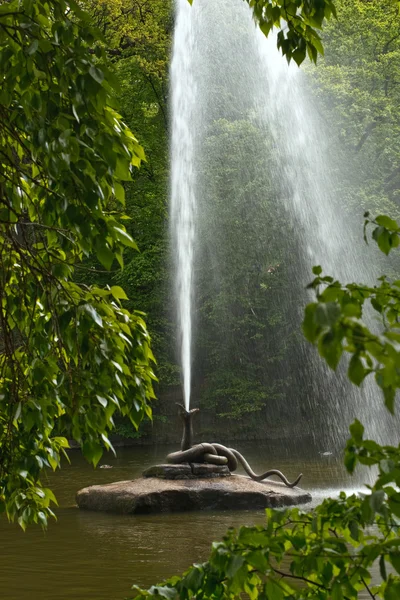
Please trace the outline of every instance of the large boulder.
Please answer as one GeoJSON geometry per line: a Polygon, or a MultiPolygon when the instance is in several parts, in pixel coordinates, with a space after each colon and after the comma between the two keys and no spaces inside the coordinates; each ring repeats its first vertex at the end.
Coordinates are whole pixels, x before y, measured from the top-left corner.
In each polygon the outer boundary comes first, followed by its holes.
{"type": "Polygon", "coordinates": [[[247,477],[238,475],[226,477],[171,480],[149,477],[117,482],[105,485],[96,485],[85,488],[79,491],[76,498],[78,506],[82,509],[128,514],[170,512],[194,510],[219,510],[262,509],[268,507],[280,507],[308,502],[312,499],[309,493],[299,488],[289,488],[280,482],[270,481],[256,482],[247,477]]]}
{"type": "Polygon", "coordinates": [[[231,474],[227,465],[219,465],[203,463],[183,463],[179,464],[162,464],[154,465],[143,471],[143,477],[155,477],[163,479],[186,479],[209,478],[230,476],[231,474]]]}

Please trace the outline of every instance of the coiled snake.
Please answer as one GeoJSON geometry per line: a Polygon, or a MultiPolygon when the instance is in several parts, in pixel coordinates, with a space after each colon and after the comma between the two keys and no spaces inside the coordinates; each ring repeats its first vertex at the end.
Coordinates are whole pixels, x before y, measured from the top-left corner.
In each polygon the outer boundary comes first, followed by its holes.
{"type": "Polygon", "coordinates": [[[228,465],[229,471],[233,472],[237,469],[239,461],[249,476],[256,481],[261,481],[274,475],[279,477],[286,486],[292,488],[296,486],[302,477],[301,473],[293,482],[289,482],[283,473],[276,469],[271,469],[262,474],[258,475],[254,473],[244,456],[234,449],[230,448],[218,443],[203,443],[191,446],[192,433],[191,416],[199,410],[195,408],[188,412],[183,406],[179,405],[180,409],[179,413],[184,423],[184,431],[181,446],[181,451],[174,452],[167,455],[167,461],[171,464],[175,464],[197,462],[204,462],[217,465],[228,465]]]}

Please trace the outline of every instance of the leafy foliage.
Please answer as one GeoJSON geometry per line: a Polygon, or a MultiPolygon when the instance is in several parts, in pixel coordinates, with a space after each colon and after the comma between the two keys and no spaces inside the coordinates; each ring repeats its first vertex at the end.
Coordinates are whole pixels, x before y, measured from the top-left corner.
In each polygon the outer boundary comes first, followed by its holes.
{"type": "MultiPolygon", "coordinates": [[[[139,0],[130,1],[120,0],[105,2],[98,0],[88,0],[85,4],[93,20],[104,34],[103,46],[112,63],[113,72],[119,80],[118,100],[124,120],[136,134],[146,148],[146,162],[132,174],[132,182],[125,182],[126,213],[131,217],[126,223],[127,230],[138,243],[140,253],[128,248],[125,254],[125,269],[112,275],[114,282],[125,289],[130,299],[126,306],[146,312],[146,322],[152,338],[152,346],[157,358],[156,374],[159,380],[156,388],[160,393],[170,385],[179,383],[179,369],[175,362],[173,338],[174,332],[168,308],[171,304],[168,268],[167,212],[168,194],[168,140],[167,117],[168,63],[172,29],[172,2],[157,0],[150,2],[139,0]]],[[[101,274],[93,273],[92,282],[107,281],[101,274]]]]}
{"type": "Polygon", "coordinates": [[[285,511],[267,510],[267,526],[243,527],[236,531],[230,529],[222,542],[214,543],[209,560],[205,563],[193,565],[181,578],[173,577],[161,586],[154,586],[146,591],[138,589],[135,598],[163,597],[168,599],[209,598],[239,598],[244,593],[251,598],[265,598],[269,600],[296,599],[340,600],[358,598],[360,590],[366,590],[372,598],[378,597],[390,600],[397,598],[400,590],[400,577],[388,572],[390,567],[394,573],[400,573],[400,555],[397,517],[389,516],[382,488],[362,499],[342,493],[338,500],[326,499],[315,511],[306,513],[296,509],[285,511]],[[378,585],[371,583],[370,568],[378,560],[383,581],[378,585]],[[374,522],[378,528],[380,536],[369,533],[367,528],[374,522]]]}
{"type": "Polygon", "coordinates": [[[323,46],[317,30],[321,29],[324,21],[336,15],[335,4],[333,0],[292,0],[288,2],[284,0],[246,0],[252,9],[256,20],[264,34],[268,35],[274,26],[280,29],[277,38],[277,45],[289,62],[293,59],[299,66],[308,55],[313,62],[317,61],[318,53],[323,54],[323,46]]]}
{"type": "Polygon", "coordinates": [[[117,112],[113,88],[116,82],[106,63],[98,32],[92,28],[87,14],[73,1],[58,0],[51,2],[26,0],[5,2],[0,5],[0,77],[2,81],[0,96],[0,303],[0,509],[23,526],[31,522],[46,523],[55,496],[40,484],[40,475],[44,467],[57,468],[68,444],[66,436],[81,443],[84,455],[96,466],[104,447],[111,448],[107,433],[114,427],[113,416],[116,411],[128,416],[136,428],[145,415],[151,416],[149,401],[153,396],[149,336],[141,314],[131,313],[122,306],[127,297],[122,287],[115,285],[103,287],[75,283],[75,269],[85,269],[81,261],[92,253],[107,272],[118,262],[122,268],[124,248],[138,248],[124,226],[120,212],[125,202],[124,182],[131,181],[133,167],[138,167],[144,158],[143,150],[117,112]]]}
{"type": "Polygon", "coordinates": [[[90,14],[93,21],[103,34],[106,42],[104,46],[110,56],[118,59],[129,58],[134,58],[142,74],[156,82],[164,83],[168,60],[168,52],[170,44],[170,34],[172,23],[172,4],[168,2],[148,2],[142,0],[85,0],[84,4],[90,14]]]}
{"type": "MultiPolygon", "coordinates": [[[[344,351],[351,353],[348,369],[349,380],[359,386],[368,375],[373,374],[378,385],[383,391],[386,406],[393,414],[396,389],[400,387],[400,382],[398,366],[400,361],[399,345],[400,337],[399,324],[400,302],[400,280],[390,282],[386,276],[380,277],[380,285],[372,287],[353,283],[344,285],[328,276],[323,276],[321,267],[314,267],[316,277],[310,285],[317,293],[317,302],[307,305],[304,323],[304,332],[308,340],[317,345],[320,353],[331,367],[335,370],[344,351]],[[379,318],[381,330],[376,333],[360,321],[367,307],[371,306],[379,318]]],[[[365,229],[373,224],[372,236],[383,253],[387,254],[400,243],[400,230],[396,221],[384,215],[371,219],[366,212],[365,229]]]]}
{"type": "MultiPolygon", "coordinates": [[[[320,36],[317,31],[321,29],[325,21],[336,15],[335,0],[245,0],[251,8],[255,19],[263,33],[267,36],[275,26],[279,29],[277,40],[278,47],[289,62],[293,59],[299,66],[307,56],[314,62],[317,61],[318,53],[323,55],[324,51],[320,36]]],[[[192,4],[194,0],[187,0],[192,4]]]]}

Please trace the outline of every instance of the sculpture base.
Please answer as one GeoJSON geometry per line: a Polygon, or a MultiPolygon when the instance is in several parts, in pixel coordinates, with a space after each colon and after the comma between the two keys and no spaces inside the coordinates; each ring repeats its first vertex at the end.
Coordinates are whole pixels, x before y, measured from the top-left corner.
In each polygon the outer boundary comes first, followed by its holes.
{"type": "Polygon", "coordinates": [[[160,479],[177,480],[182,480],[204,478],[229,477],[231,474],[227,466],[228,465],[216,465],[205,463],[182,463],[177,465],[169,464],[162,464],[151,466],[143,472],[143,477],[149,478],[152,477],[160,479]]]}
{"type": "Polygon", "coordinates": [[[309,502],[312,495],[299,488],[289,488],[279,482],[268,480],[257,482],[247,477],[239,475],[232,475],[228,477],[212,478],[197,478],[185,480],[171,480],[147,477],[129,481],[123,481],[105,485],[90,486],[79,491],[76,498],[79,508],[83,509],[124,514],[141,514],[198,510],[256,510],[271,507],[281,507],[309,502]]]}

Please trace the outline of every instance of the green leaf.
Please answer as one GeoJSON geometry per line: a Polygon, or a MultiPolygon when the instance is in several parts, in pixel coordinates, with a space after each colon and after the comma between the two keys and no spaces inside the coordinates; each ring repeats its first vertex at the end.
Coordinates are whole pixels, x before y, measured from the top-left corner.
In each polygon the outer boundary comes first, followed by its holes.
{"type": "Polygon", "coordinates": [[[125,292],[121,287],[117,286],[112,286],[110,290],[112,292],[111,293],[115,299],[119,299],[128,300],[128,298],[125,292]]]}
{"type": "Polygon", "coordinates": [[[391,387],[384,387],[383,389],[385,404],[391,414],[394,414],[394,407],[396,391],[395,388],[391,387]]]}
{"type": "Polygon", "coordinates": [[[176,598],[177,596],[177,591],[173,588],[165,586],[152,586],[149,590],[149,594],[152,595],[159,596],[163,598],[166,598],[166,600],[172,600],[176,598]]]}
{"type": "Polygon", "coordinates": [[[200,568],[192,567],[187,574],[183,580],[183,584],[185,588],[195,594],[201,586],[203,582],[204,578],[204,571],[200,568]]]}
{"type": "Polygon", "coordinates": [[[316,323],[323,327],[332,327],[336,323],[339,318],[341,313],[340,306],[335,302],[327,302],[318,304],[315,311],[315,317],[316,323]]]}
{"type": "Polygon", "coordinates": [[[367,375],[371,372],[370,369],[365,368],[361,359],[358,354],[354,354],[351,359],[349,364],[348,373],[349,378],[355,385],[359,386],[367,375]]]}
{"type": "Polygon", "coordinates": [[[298,66],[300,66],[302,62],[303,62],[306,56],[306,50],[304,49],[296,49],[291,55],[291,56],[298,66]]]}
{"type": "Polygon", "coordinates": [[[38,49],[39,45],[39,42],[36,38],[30,45],[26,51],[28,55],[32,55],[36,53],[38,49]]]}
{"type": "Polygon", "coordinates": [[[115,457],[116,455],[116,454],[115,450],[108,437],[103,433],[101,433],[101,438],[107,450],[111,450],[113,453],[115,457]]]}
{"type": "Polygon", "coordinates": [[[127,232],[122,229],[118,227],[114,227],[113,231],[116,239],[121,242],[125,245],[132,248],[136,250],[139,250],[137,245],[135,241],[133,239],[127,232]]]}
{"type": "Polygon", "coordinates": [[[268,579],[265,585],[266,596],[265,597],[269,599],[270,598],[274,600],[283,600],[284,596],[284,593],[280,584],[274,579],[268,579]]]}
{"type": "Polygon", "coordinates": [[[359,525],[357,521],[351,521],[349,525],[349,528],[351,536],[354,540],[358,541],[360,538],[359,525]]]}
{"type": "Polygon", "coordinates": [[[97,81],[101,85],[104,79],[104,74],[102,70],[97,67],[93,65],[92,65],[89,70],[89,73],[95,81],[97,81]]]}
{"type": "Polygon", "coordinates": [[[82,445],[82,451],[86,459],[90,462],[96,467],[103,454],[103,449],[100,443],[94,440],[86,440],[82,445]]]}
{"type": "Polygon", "coordinates": [[[357,455],[350,451],[345,453],[344,458],[344,465],[349,473],[353,473],[357,463],[357,455]]]}
{"type": "Polygon", "coordinates": [[[329,331],[321,336],[318,343],[318,349],[320,354],[326,361],[329,366],[334,370],[337,368],[339,362],[343,352],[343,348],[342,346],[341,339],[337,336],[331,331],[329,331]]]}
{"type": "Polygon", "coordinates": [[[114,259],[114,254],[104,242],[100,244],[96,244],[96,255],[100,263],[108,270],[110,270],[114,259]]]}
{"type": "Polygon", "coordinates": [[[370,495],[369,498],[370,505],[374,512],[379,512],[381,508],[385,498],[385,492],[382,490],[377,490],[370,495]]]}
{"type": "Polygon", "coordinates": [[[395,468],[395,464],[393,460],[387,459],[382,459],[379,464],[380,468],[381,469],[383,473],[387,474],[391,473],[394,469],[395,468]]]}
{"type": "Polygon", "coordinates": [[[400,574],[400,552],[398,551],[394,552],[390,552],[389,555],[389,560],[397,572],[398,573],[400,574]]]}
{"type": "Polygon", "coordinates": [[[342,307],[342,312],[344,316],[359,318],[362,316],[362,307],[360,303],[354,300],[350,299],[350,300],[346,298],[346,299],[343,300],[342,307]]]}
{"type": "Polygon", "coordinates": [[[390,576],[389,580],[384,592],[384,600],[399,600],[400,596],[400,583],[398,580],[396,581],[390,576]]]}
{"type": "Polygon", "coordinates": [[[226,574],[229,578],[233,578],[241,567],[242,567],[245,561],[244,557],[240,555],[234,555],[230,561],[228,566],[226,570],[226,574]]]}
{"type": "Polygon", "coordinates": [[[383,227],[379,227],[373,230],[372,237],[377,243],[379,248],[384,254],[388,255],[392,247],[391,238],[390,233],[383,227]]]}
{"type": "Polygon", "coordinates": [[[101,317],[97,312],[93,306],[89,304],[85,304],[83,307],[84,309],[91,317],[99,327],[103,328],[103,322],[101,317]]]}
{"type": "Polygon", "coordinates": [[[123,185],[117,182],[115,182],[114,187],[114,194],[117,200],[123,205],[125,205],[125,191],[123,185]]]}
{"type": "Polygon", "coordinates": [[[397,222],[389,217],[385,215],[379,215],[375,220],[378,225],[390,230],[398,231],[399,229],[397,222]]]}
{"type": "Polygon", "coordinates": [[[385,559],[384,555],[381,555],[380,558],[379,562],[379,566],[381,578],[385,581],[387,580],[387,574],[386,570],[385,559]]]}
{"type": "Polygon", "coordinates": [[[316,308],[318,305],[315,303],[311,303],[306,306],[304,320],[302,326],[304,334],[307,340],[313,343],[315,343],[318,337],[319,331],[320,333],[320,328],[317,323],[315,318],[316,308]]]}
{"type": "Polygon", "coordinates": [[[331,599],[334,600],[343,600],[343,594],[341,585],[337,582],[334,582],[332,586],[331,593],[331,599]]]}
{"type": "Polygon", "coordinates": [[[121,158],[117,158],[116,163],[115,172],[115,176],[119,179],[123,181],[129,181],[132,179],[130,169],[130,163],[126,160],[121,158]]]}
{"type": "Polygon", "coordinates": [[[388,500],[388,504],[390,509],[393,513],[395,516],[400,518],[400,493],[396,493],[391,495],[391,496],[388,500]]]}
{"type": "Polygon", "coordinates": [[[364,427],[361,422],[357,419],[352,423],[352,424],[349,429],[352,437],[355,441],[357,443],[358,443],[362,442],[363,438],[364,431],[364,427]]]}
{"type": "Polygon", "coordinates": [[[97,398],[100,404],[105,408],[106,408],[108,404],[108,400],[102,396],[96,395],[97,398]]]}
{"type": "Polygon", "coordinates": [[[255,568],[262,573],[267,569],[268,565],[268,561],[262,551],[252,551],[254,552],[250,552],[247,556],[247,561],[251,566],[255,568]]]}
{"type": "Polygon", "coordinates": [[[51,51],[52,49],[53,51],[53,45],[50,41],[45,39],[41,39],[40,41],[39,39],[39,46],[42,51],[46,53],[51,51]]]}

